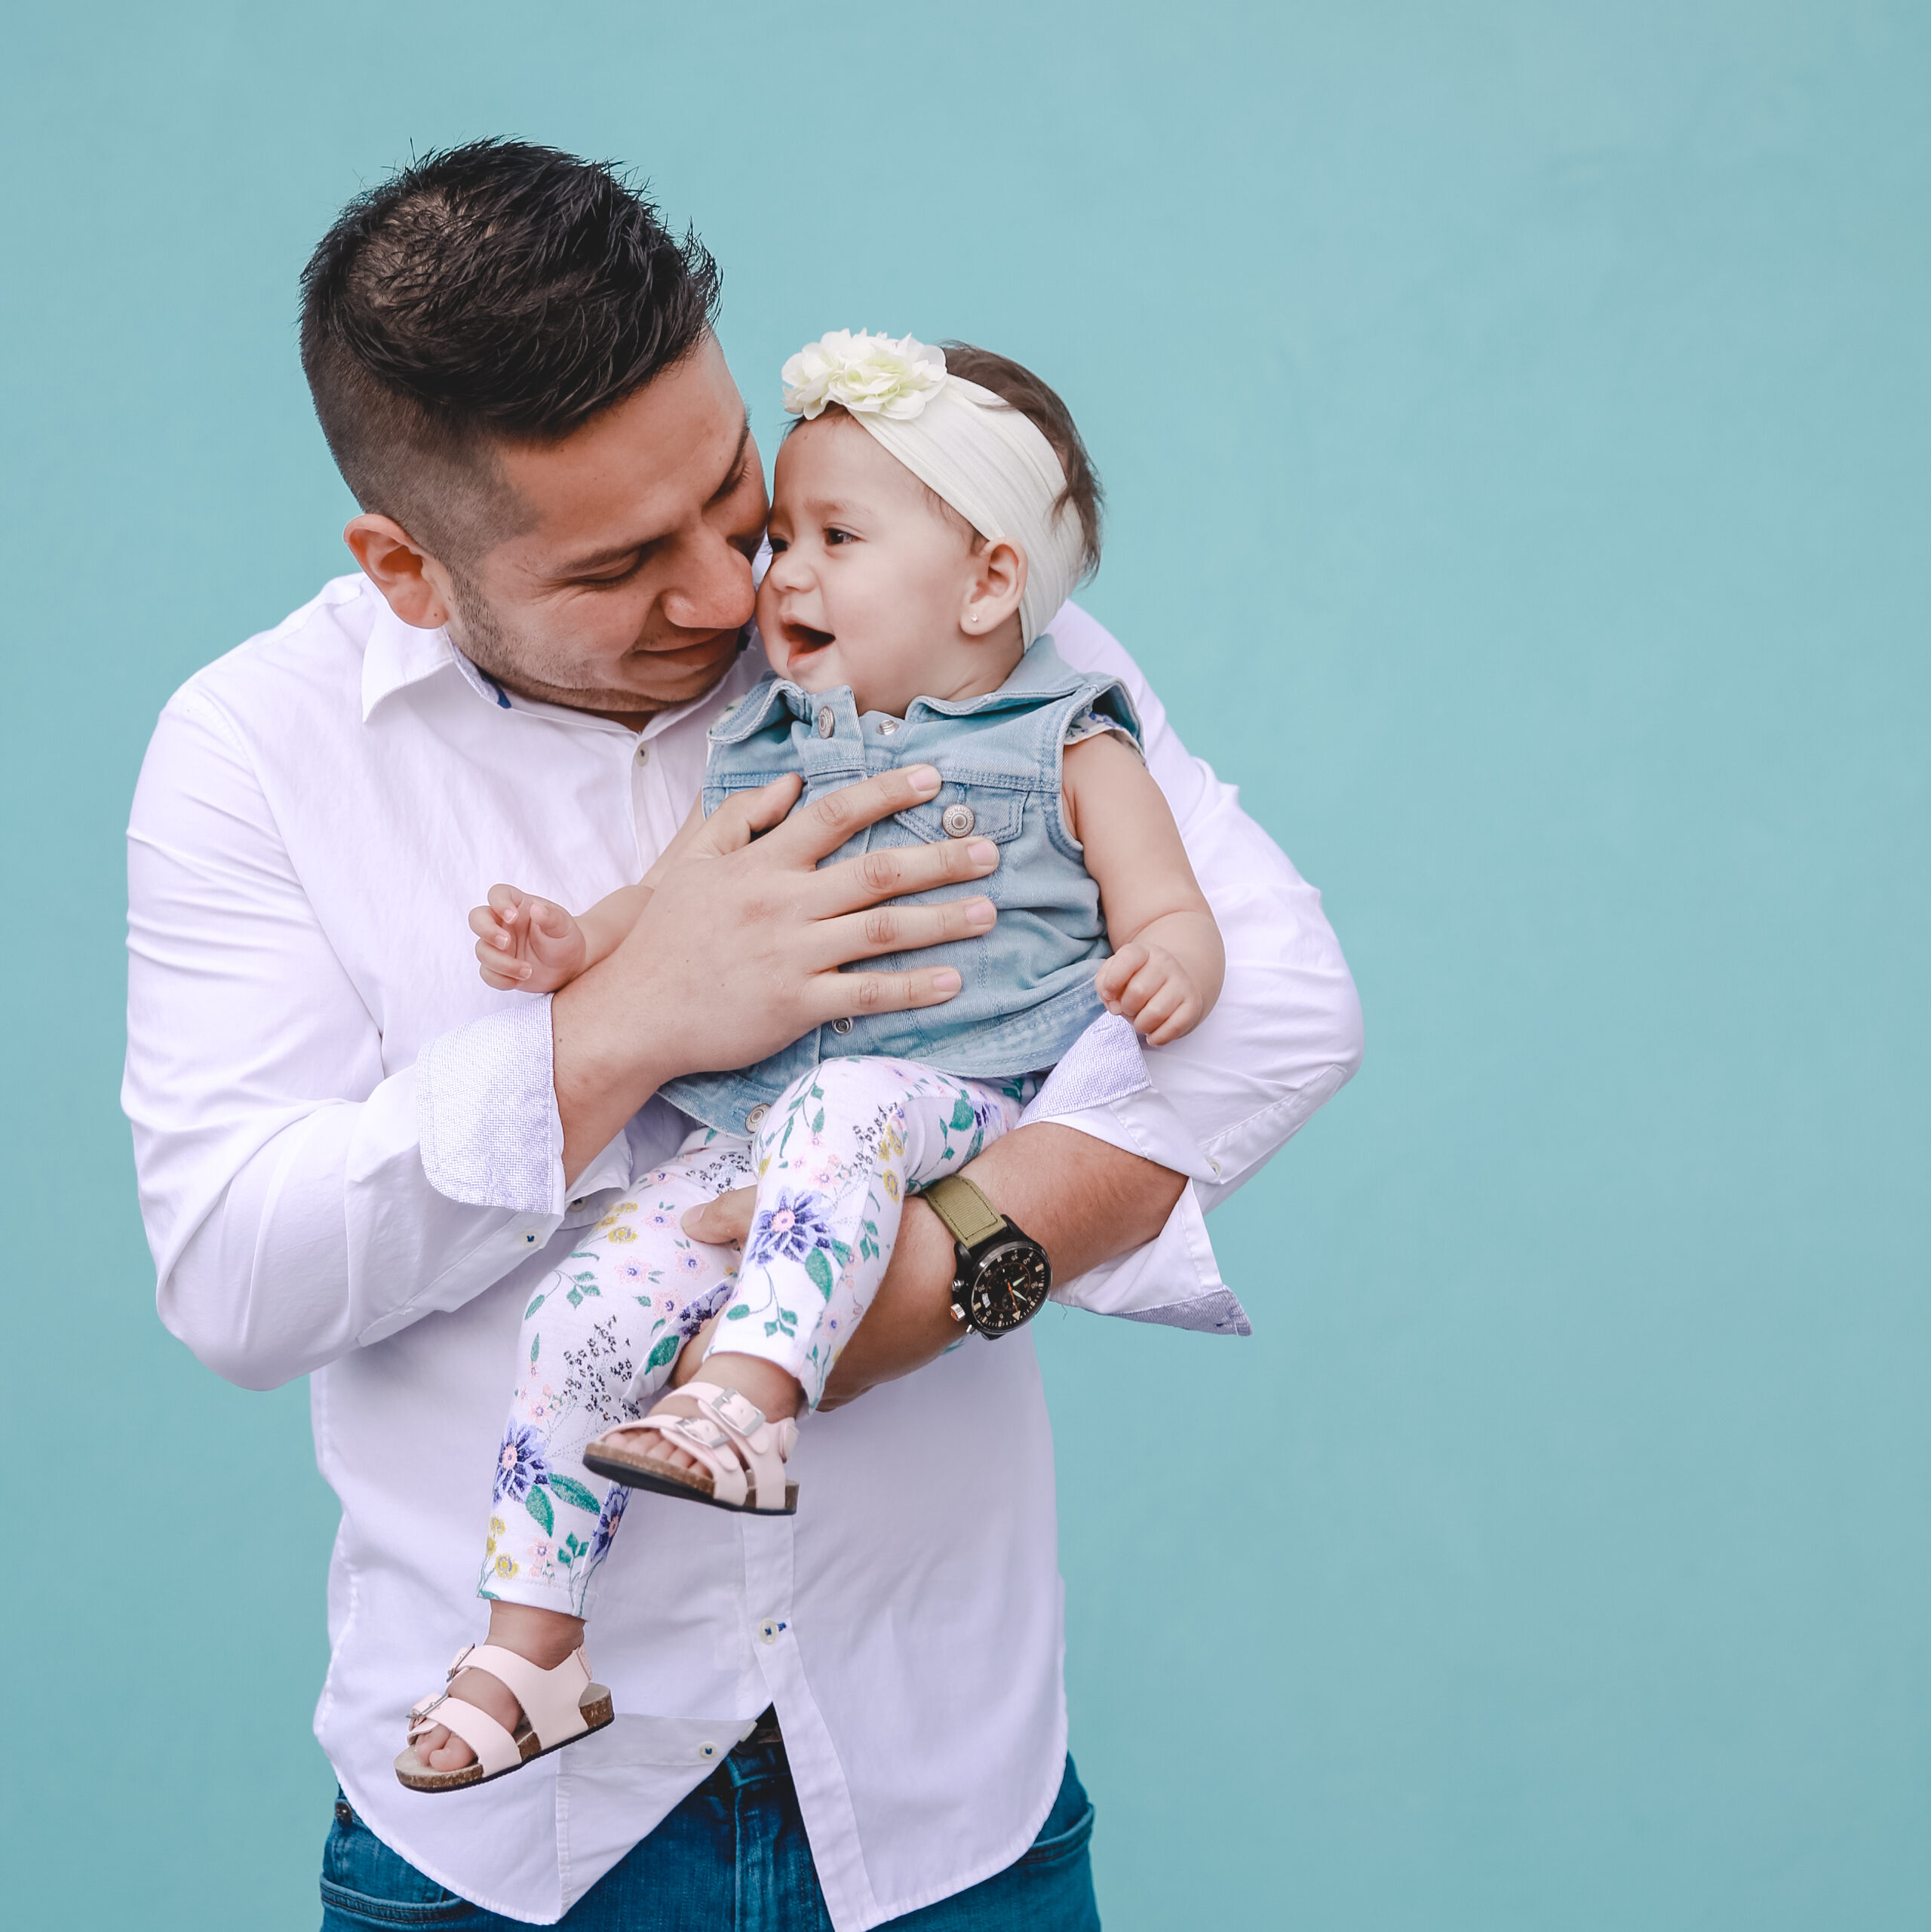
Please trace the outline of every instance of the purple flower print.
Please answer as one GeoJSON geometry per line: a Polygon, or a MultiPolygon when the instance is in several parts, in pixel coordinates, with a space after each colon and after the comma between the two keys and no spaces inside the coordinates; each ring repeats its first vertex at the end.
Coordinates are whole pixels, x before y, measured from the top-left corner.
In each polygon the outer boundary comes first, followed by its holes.
{"type": "Polygon", "coordinates": [[[593,1562],[598,1561],[609,1548],[626,1507],[631,1490],[620,1485],[613,1485],[603,1504],[592,1534],[589,1553],[593,1562]]]}
{"type": "Polygon", "coordinates": [[[492,1500],[522,1501],[533,1484],[544,1481],[550,1473],[543,1452],[543,1439],[538,1431],[526,1425],[511,1424],[507,1431],[500,1454],[492,1500]]]}
{"type": "Polygon", "coordinates": [[[759,1212],[744,1250],[747,1265],[781,1259],[802,1264],[813,1249],[830,1249],[834,1239],[818,1196],[809,1190],[800,1190],[795,1193],[781,1190],[776,1205],[759,1212]]]}
{"type": "Polygon", "coordinates": [[[701,1270],[702,1264],[701,1258],[694,1253],[686,1253],[680,1258],[678,1265],[687,1273],[695,1274],[701,1270]]]}

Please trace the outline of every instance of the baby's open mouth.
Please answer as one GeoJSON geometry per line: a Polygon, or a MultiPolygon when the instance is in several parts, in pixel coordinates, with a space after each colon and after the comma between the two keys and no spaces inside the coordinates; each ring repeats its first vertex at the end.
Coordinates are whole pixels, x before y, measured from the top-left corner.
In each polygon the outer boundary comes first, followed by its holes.
{"type": "Polygon", "coordinates": [[[809,651],[824,647],[833,641],[835,634],[787,619],[782,622],[781,628],[786,642],[796,650],[809,651]]]}

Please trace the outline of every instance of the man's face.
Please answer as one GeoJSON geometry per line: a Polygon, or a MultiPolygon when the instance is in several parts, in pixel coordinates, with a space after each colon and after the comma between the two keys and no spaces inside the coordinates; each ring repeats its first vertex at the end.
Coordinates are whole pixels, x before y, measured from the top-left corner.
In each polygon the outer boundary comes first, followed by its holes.
{"type": "Polygon", "coordinates": [[[456,573],[453,637],[473,661],[509,690],[536,699],[634,720],[702,696],[728,668],[754,607],[751,569],[768,511],[761,465],[741,398],[715,338],[708,336],[689,357],[556,445],[502,448],[502,471],[525,505],[529,525],[456,573]]]}

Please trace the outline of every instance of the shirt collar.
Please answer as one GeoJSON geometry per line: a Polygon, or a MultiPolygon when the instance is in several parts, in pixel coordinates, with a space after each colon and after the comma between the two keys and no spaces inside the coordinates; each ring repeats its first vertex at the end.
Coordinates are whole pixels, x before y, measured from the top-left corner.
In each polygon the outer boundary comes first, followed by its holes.
{"type": "Polygon", "coordinates": [[[457,663],[457,656],[444,628],[422,629],[404,624],[377,593],[376,616],[365,647],[361,687],[362,717],[365,724],[385,699],[457,663]]]}

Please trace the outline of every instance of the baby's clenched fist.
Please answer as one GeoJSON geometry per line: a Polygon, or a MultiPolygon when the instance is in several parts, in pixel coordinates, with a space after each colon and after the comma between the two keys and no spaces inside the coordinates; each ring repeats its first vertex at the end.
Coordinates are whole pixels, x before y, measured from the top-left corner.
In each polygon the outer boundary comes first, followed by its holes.
{"type": "Polygon", "coordinates": [[[1159,945],[1134,940],[1103,963],[1095,977],[1095,988],[1109,1012],[1126,1017],[1150,1045],[1162,1046],[1182,1037],[1200,1023],[1211,1002],[1180,960],[1159,945]]]}

